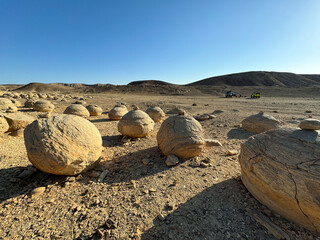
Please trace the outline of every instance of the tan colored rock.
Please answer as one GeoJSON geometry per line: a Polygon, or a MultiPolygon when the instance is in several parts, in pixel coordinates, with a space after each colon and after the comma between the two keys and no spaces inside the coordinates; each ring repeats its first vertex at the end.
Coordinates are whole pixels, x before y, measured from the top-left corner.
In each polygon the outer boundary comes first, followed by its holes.
{"type": "Polygon", "coordinates": [[[179,162],[179,158],[174,155],[168,155],[165,162],[167,166],[174,166],[178,164],[179,162]]]}
{"type": "Polygon", "coordinates": [[[167,112],[167,114],[172,114],[183,115],[187,115],[187,113],[184,109],[180,108],[175,108],[167,112]]]}
{"type": "Polygon", "coordinates": [[[33,108],[35,111],[46,112],[51,112],[53,111],[55,107],[54,106],[50,101],[44,100],[39,100],[34,103],[33,108]]]}
{"type": "Polygon", "coordinates": [[[16,137],[22,137],[24,134],[24,129],[22,128],[20,129],[18,129],[10,133],[12,134],[9,135],[16,137]]]}
{"type": "Polygon", "coordinates": [[[7,121],[4,117],[5,116],[0,115],[0,135],[8,131],[9,127],[9,125],[7,121]]]}
{"type": "Polygon", "coordinates": [[[149,107],[146,111],[146,112],[151,118],[155,123],[160,122],[162,122],[166,117],[166,116],[163,110],[159,107],[149,107]]]}
{"type": "Polygon", "coordinates": [[[200,155],[205,145],[205,141],[203,137],[203,130],[201,124],[196,120],[192,117],[185,116],[181,115],[176,115],[168,118],[163,122],[159,130],[157,135],[157,139],[158,145],[163,154],[168,155],[175,155],[180,158],[189,158],[194,157],[200,155]]]}
{"type": "Polygon", "coordinates": [[[221,142],[217,140],[213,139],[205,139],[206,146],[222,146],[221,142]]]}
{"type": "Polygon", "coordinates": [[[64,112],[64,114],[70,114],[79,116],[84,117],[85,117],[85,118],[90,116],[90,115],[89,111],[82,105],[80,104],[72,104],[66,108],[64,112]]]}
{"type": "Polygon", "coordinates": [[[102,108],[96,105],[89,105],[86,107],[90,114],[90,116],[98,116],[102,115],[102,110],[103,112],[102,108]]]}
{"type": "Polygon", "coordinates": [[[273,117],[262,113],[260,113],[258,114],[249,116],[242,121],[242,128],[247,131],[255,133],[261,133],[272,129],[276,129],[281,127],[281,122],[273,117]]]}
{"type": "Polygon", "coordinates": [[[197,114],[199,115],[195,115],[194,118],[199,121],[203,121],[211,119],[210,115],[208,114],[197,114]]]}
{"type": "Polygon", "coordinates": [[[123,116],[120,120],[118,124],[118,131],[125,136],[126,136],[134,138],[138,138],[147,136],[153,129],[154,127],[154,122],[149,116],[149,115],[144,112],[140,110],[132,110],[123,116]]]}
{"type": "Polygon", "coordinates": [[[294,128],[281,128],[256,135],[252,137],[246,142],[241,145],[241,151],[239,158],[242,173],[241,178],[243,183],[255,198],[272,210],[286,218],[295,222],[310,230],[320,232],[320,207],[319,203],[320,189],[320,138],[318,132],[314,131],[307,131],[294,128]]]}
{"type": "Polygon", "coordinates": [[[309,118],[311,119],[305,119],[300,122],[299,127],[303,130],[320,130],[320,120],[316,119],[309,118]]]}
{"type": "Polygon", "coordinates": [[[25,102],[24,107],[29,108],[33,108],[34,105],[37,100],[35,99],[29,99],[25,102]]]}
{"type": "Polygon", "coordinates": [[[46,188],[44,187],[38,187],[36,188],[31,191],[31,195],[33,196],[37,196],[43,193],[44,193],[44,192],[46,188]]]}
{"type": "Polygon", "coordinates": [[[238,154],[238,150],[232,149],[233,150],[228,150],[226,151],[226,155],[230,156],[237,155],[238,154]]]}
{"type": "Polygon", "coordinates": [[[4,114],[4,116],[7,121],[9,125],[9,127],[8,131],[11,132],[24,128],[35,120],[35,118],[31,116],[20,112],[15,112],[17,113],[8,113],[4,114]]]}
{"type": "Polygon", "coordinates": [[[15,112],[17,111],[17,107],[15,105],[10,99],[4,98],[0,98],[0,111],[5,112],[15,112]]]}
{"type": "Polygon", "coordinates": [[[102,150],[102,139],[99,131],[91,122],[79,116],[62,114],[47,118],[38,119],[26,127],[24,133],[25,143],[29,160],[34,166],[43,171],[48,173],[60,175],[76,175],[89,169],[99,162],[102,150]]]}
{"type": "Polygon", "coordinates": [[[119,120],[127,113],[128,113],[127,107],[124,105],[116,105],[114,108],[109,111],[108,116],[109,114],[109,119],[114,120],[119,120]]]}

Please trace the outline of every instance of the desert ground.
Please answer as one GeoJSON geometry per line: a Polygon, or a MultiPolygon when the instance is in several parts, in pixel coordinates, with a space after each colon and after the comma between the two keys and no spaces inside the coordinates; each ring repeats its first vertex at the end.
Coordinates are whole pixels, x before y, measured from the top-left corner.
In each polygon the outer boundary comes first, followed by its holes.
{"type": "MultiPolygon", "coordinates": [[[[240,124],[245,117],[262,111],[279,119],[287,126],[297,127],[300,120],[310,117],[320,119],[319,100],[319,89],[313,88],[296,89],[288,88],[258,88],[262,95],[261,99],[237,98],[226,98],[222,95],[227,88],[216,87],[211,92],[207,89],[190,91],[182,91],[178,94],[164,93],[159,94],[156,90],[131,92],[116,91],[112,92],[50,91],[45,92],[57,96],[57,100],[50,100],[56,107],[54,113],[62,113],[67,106],[81,98],[88,104],[96,104],[103,108],[104,112],[101,116],[88,118],[100,131],[103,141],[103,149],[101,161],[95,168],[77,176],[56,176],[37,171],[25,177],[20,174],[31,165],[27,157],[23,137],[15,137],[6,133],[0,137],[0,239],[188,239],[320,239],[319,235],[311,232],[275,214],[256,200],[243,185],[240,178],[241,172],[237,157],[225,154],[229,150],[240,150],[240,145],[254,134],[241,130],[240,124]],[[221,142],[222,146],[206,147],[200,156],[191,159],[181,160],[178,165],[169,168],[165,163],[166,158],[157,147],[156,134],[161,124],[157,123],[150,136],[139,139],[123,138],[117,130],[117,121],[109,121],[107,113],[117,103],[126,104],[130,110],[134,104],[144,111],[149,106],[159,106],[166,112],[177,107],[184,109],[191,116],[204,113],[215,113],[216,118],[200,122],[203,128],[205,137],[215,139],[221,142]],[[32,190],[38,187],[46,187],[42,194],[31,194],[32,190]],[[99,177],[103,172],[107,174],[103,181],[99,182],[99,177]]],[[[246,97],[255,89],[247,87],[232,88],[246,97]]],[[[20,107],[19,111],[37,117],[42,113],[20,107]]],[[[2,86],[2,90],[13,90],[17,86],[2,86]]],[[[24,99],[18,99],[23,103],[24,99]]]]}

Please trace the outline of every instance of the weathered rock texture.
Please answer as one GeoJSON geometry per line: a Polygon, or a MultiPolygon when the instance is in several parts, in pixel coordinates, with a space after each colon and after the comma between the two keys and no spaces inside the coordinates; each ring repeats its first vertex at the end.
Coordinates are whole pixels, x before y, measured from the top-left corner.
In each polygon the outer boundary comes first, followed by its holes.
{"type": "Polygon", "coordinates": [[[10,113],[4,114],[4,116],[7,121],[9,125],[9,127],[8,131],[11,132],[24,128],[35,120],[35,118],[29,115],[24,114],[20,112],[16,112],[18,113],[10,113]]]}
{"type": "Polygon", "coordinates": [[[26,100],[26,101],[24,105],[26,108],[33,108],[34,105],[37,100],[33,99],[30,99],[26,100]]]}
{"type": "Polygon", "coordinates": [[[247,131],[255,133],[261,133],[272,129],[276,129],[281,127],[281,122],[273,117],[268,115],[259,113],[259,114],[252,115],[246,118],[242,121],[242,128],[247,131]]]}
{"type": "Polygon", "coordinates": [[[299,127],[304,130],[320,130],[320,120],[309,118],[311,119],[305,119],[300,122],[299,127]]]}
{"type": "Polygon", "coordinates": [[[64,112],[64,114],[70,114],[79,116],[84,117],[89,117],[90,115],[89,110],[88,112],[87,108],[82,105],[78,104],[72,104],[66,108],[64,112]]]}
{"type": "Polygon", "coordinates": [[[149,115],[144,112],[140,110],[132,110],[123,116],[120,120],[118,124],[118,131],[125,136],[128,136],[134,138],[138,138],[147,136],[153,129],[154,127],[154,122],[149,116],[149,115]]]}
{"type": "Polygon", "coordinates": [[[0,135],[8,131],[9,127],[9,125],[5,118],[3,117],[5,116],[0,115],[0,135]]]}
{"type": "Polygon", "coordinates": [[[306,131],[298,129],[285,128],[270,131],[254,136],[241,145],[241,152],[239,158],[242,173],[241,178],[244,184],[254,197],[274,211],[287,218],[311,230],[320,232],[320,139],[317,131],[306,131]]]}
{"type": "Polygon", "coordinates": [[[163,110],[159,107],[149,107],[146,111],[146,112],[151,118],[154,122],[162,122],[165,118],[166,116],[163,110]]]}
{"type": "Polygon", "coordinates": [[[172,154],[177,156],[181,158],[188,158],[196,156],[201,154],[202,150],[205,145],[205,141],[203,137],[203,130],[201,125],[198,121],[191,117],[180,115],[176,115],[168,118],[163,122],[159,130],[157,135],[157,139],[158,145],[161,151],[166,155],[172,154]]]}
{"type": "Polygon", "coordinates": [[[15,105],[10,99],[4,98],[0,98],[0,111],[5,112],[15,112],[17,111],[17,107],[15,105]]]}
{"type": "Polygon", "coordinates": [[[54,106],[50,101],[44,100],[39,100],[34,103],[33,108],[35,111],[46,112],[51,112],[53,111],[55,107],[54,106]]]}
{"type": "Polygon", "coordinates": [[[102,115],[102,110],[103,112],[102,108],[96,105],[89,105],[86,107],[90,114],[90,116],[98,116],[102,115]]]}
{"type": "Polygon", "coordinates": [[[116,105],[113,109],[112,108],[108,114],[109,115],[109,119],[114,120],[119,120],[127,113],[128,113],[127,107],[124,105],[116,105]]]}
{"type": "Polygon", "coordinates": [[[94,166],[100,159],[102,148],[102,138],[97,128],[90,122],[82,117],[63,114],[43,119],[39,119],[26,127],[24,134],[25,141],[28,157],[32,164],[42,171],[53,174],[62,175],[75,175],[87,170],[94,166]]]}

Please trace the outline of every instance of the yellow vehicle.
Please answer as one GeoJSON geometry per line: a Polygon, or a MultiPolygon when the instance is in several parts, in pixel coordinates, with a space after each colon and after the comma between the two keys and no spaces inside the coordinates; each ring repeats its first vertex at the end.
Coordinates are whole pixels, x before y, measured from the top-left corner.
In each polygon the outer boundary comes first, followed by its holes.
{"type": "Polygon", "coordinates": [[[260,98],[260,92],[254,92],[253,94],[252,92],[251,98],[260,98]]]}

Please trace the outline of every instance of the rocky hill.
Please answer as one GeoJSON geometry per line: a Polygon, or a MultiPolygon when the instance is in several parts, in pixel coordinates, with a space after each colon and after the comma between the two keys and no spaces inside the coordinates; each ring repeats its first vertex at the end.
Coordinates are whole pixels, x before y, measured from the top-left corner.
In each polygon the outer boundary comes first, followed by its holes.
{"type": "Polygon", "coordinates": [[[320,75],[302,75],[291,73],[279,72],[254,71],[250,72],[247,72],[232,74],[225,75],[213,77],[208,78],[188,84],[186,85],[189,86],[209,85],[214,86],[265,86],[300,87],[305,87],[320,86],[320,75]]]}

